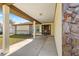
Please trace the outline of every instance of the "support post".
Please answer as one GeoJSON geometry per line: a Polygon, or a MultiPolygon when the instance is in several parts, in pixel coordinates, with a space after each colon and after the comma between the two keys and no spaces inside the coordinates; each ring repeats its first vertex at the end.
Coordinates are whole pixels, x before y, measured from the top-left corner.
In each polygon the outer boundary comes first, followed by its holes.
{"type": "Polygon", "coordinates": [[[10,10],[8,6],[7,5],[3,5],[2,7],[3,11],[3,46],[2,44],[3,52],[1,53],[5,54],[9,52],[9,14],[10,10]]]}
{"type": "Polygon", "coordinates": [[[33,23],[33,37],[35,40],[35,30],[36,32],[35,27],[36,22],[34,20],[33,23]]]}
{"type": "Polygon", "coordinates": [[[39,29],[41,35],[42,33],[42,25],[41,23],[39,27],[41,27],[39,29]]]}

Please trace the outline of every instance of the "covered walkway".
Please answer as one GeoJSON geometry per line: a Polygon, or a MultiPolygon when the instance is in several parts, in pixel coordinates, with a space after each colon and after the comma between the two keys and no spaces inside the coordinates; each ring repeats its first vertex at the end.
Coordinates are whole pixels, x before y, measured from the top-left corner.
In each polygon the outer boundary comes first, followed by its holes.
{"type": "Polygon", "coordinates": [[[34,40],[30,43],[26,45],[20,49],[9,55],[12,56],[57,56],[56,46],[55,45],[54,38],[50,36],[36,36],[36,39],[32,39],[34,40]]]}

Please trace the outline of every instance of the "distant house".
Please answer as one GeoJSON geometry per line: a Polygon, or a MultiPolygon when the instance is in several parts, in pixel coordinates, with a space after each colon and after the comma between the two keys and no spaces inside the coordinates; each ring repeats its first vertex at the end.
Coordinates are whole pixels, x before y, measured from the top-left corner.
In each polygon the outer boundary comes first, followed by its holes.
{"type": "MultiPolygon", "coordinates": [[[[9,22],[10,22],[9,27],[10,25],[10,34],[14,34],[15,28],[15,27],[11,25],[14,23],[11,19],[9,22]]],[[[4,33],[3,32],[3,24],[4,23],[0,22],[0,34],[4,33]]]]}
{"type": "Polygon", "coordinates": [[[32,34],[33,29],[32,28],[32,23],[21,23],[19,24],[13,24],[13,25],[15,28],[16,34],[32,34]]]}

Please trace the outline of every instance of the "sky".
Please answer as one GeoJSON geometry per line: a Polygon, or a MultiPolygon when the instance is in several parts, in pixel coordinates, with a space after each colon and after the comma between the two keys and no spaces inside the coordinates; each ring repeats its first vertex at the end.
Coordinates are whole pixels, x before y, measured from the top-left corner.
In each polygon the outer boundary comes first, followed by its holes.
{"type": "MultiPolygon", "coordinates": [[[[22,18],[11,13],[10,14],[10,20],[11,20],[16,23],[22,23],[29,22],[29,21],[22,18]]],[[[0,23],[3,23],[3,14],[1,8],[0,11],[0,23]]]]}

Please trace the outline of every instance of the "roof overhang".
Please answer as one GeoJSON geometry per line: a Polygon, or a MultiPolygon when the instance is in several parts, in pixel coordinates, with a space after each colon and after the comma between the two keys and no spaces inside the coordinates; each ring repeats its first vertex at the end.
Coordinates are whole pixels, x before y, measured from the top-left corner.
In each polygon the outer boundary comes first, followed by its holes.
{"type": "Polygon", "coordinates": [[[32,22],[35,21],[37,21],[35,22],[40,24],[42,23],[38,21],[32,17],[21,10],[15,6],[14,7],[13,3],[0,3],[0,7],[3,7],[1,6],[5,4],[8,5],[10,8],[11,13],[15,14],[16,15],[25,19],[32,22]]]}

